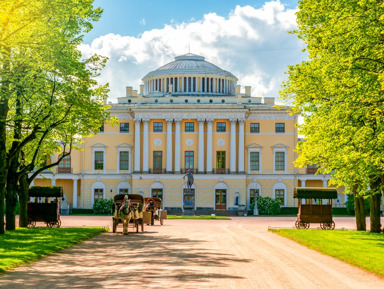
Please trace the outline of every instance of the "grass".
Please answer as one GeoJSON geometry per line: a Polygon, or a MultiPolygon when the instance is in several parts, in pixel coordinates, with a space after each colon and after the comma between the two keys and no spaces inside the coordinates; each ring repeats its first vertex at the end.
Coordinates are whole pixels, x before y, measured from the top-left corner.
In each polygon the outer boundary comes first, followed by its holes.
{"type": "Polygon", "coordinates": [[[381,258],[384,254],[384,235],[379,233],[373,233],[362,231],[344,231],[310,230],[284,229],[271,229],[271,231],[295,241],[303,245],[351,264],[357,266],[384,277],[384,263],[381,258]]]}
{"type": "Polygon", "coordinates": [[[226,216],[172,216],[168,215],[167,218],[168,219],[217,219],[226,220],[230,220],[232,219],[226,216]]]}
{"type": "Polygon", "coordinates": [[[0,235],[0,274],[8,270],[28,263],[39,258],[53,253],[81,242],[94,236],[102,232],[106,232],[106,229],[98,227],[86,227],[82,228],[19,228],[14,231],[7,231],[4,235],[0,235]]]}

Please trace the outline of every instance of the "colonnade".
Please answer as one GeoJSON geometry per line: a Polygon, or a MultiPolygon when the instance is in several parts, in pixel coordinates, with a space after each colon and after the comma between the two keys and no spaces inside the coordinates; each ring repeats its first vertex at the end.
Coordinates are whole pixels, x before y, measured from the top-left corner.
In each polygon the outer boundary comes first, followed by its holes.
{"type": "Polygon", "coordinates": [[[236,83],[233,80],[222,77],[182,76],[180,77],[154,77],[150,79],[144,81],[144,95],[147,95],[152,92],[175,93],[208,93],[215,94],[230,95],[234,93],[236,83]]]}
{"type": "MultiPolygon", "coordinates": [[[[213,119],[198,119],[198,158],[197,162],[198,166],[198,172],[204,172],[211,173],[213,169],[213,145],[212,141],[213,127],[213,119]],[[206,153],[207,157],[205,161],[204,160],[205,153],[204,138],[204,127],[205,121],[207,124],[207,149],[206,153]]],[[[166,172],[180,172],[181,164],[181,157],[180,152],[181,144],[180,139],[181,131],[180,127],[182,119],[166,119],[167,127],[166,164],[166,172]],[[172,142],[172,125],[175,121],[175,143],[172,142]],[[174,170],[173,167],[173,150],[175,153],[174,170]]],[[[230,119],[230,173],[244,172],[244,119],[230,119]],[[236,127],[237,121],[239,124],[239,140],[237,144],[236,140],[236,127]],[[238,153],[238,158],[236,158],[236,153],[238,153]],[[236,159],[238,159],[238,163],[236,165],[236,159]]],[[[149,158],[148,133],[149,119],[135,119],[135,142],[134,165],[134,172],[149,172],[149,158]],[[143,151],[141,151],[141,129],[140,131],[141,122],[143,122],[143,151]],[[141,154],[143,155],[143,165],[141,170],[141,164],[140,164],[141,154]]]]}

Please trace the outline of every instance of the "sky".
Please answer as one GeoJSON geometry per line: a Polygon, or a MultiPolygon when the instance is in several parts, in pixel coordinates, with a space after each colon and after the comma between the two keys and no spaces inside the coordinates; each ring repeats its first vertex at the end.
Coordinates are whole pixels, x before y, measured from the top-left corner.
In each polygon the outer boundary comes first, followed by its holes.
{"type": "Polygon", "coordinates": [[[175,56],[181,55],[189,52],[203,56],[205,60],[233,73],[244,91],[244,86],[252,86],[252,96],[277,97],[282,82],[286,77],[287,65],[293,65],[307,59],[306,54],[300,51],[306,46],[294,35],[287,32],[296,29],[296,18],[297,0],[264,1],[236,0],[197,0],[193,1],[161,0],[95,0],[94,4],[104,9],[101,19],[93,24],[95,28],[84,37],[83,44],[79,47],[85,58],[95,53],[109,57],[108,64],[98,79],[100,83],[108,82],[110,86],[109,101],[116,102],[118,97],[125,97],[125,87],[130,86],[138,90],[143,76],[161,66],[174,60],[175,56]]]}

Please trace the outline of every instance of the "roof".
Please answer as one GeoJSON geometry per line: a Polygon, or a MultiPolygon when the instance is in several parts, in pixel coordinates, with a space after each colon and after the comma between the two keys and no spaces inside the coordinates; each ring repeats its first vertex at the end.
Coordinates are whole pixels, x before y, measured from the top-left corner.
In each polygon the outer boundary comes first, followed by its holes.
{"type": "Polygon", "coordinates": [[[337,192],[336,188],[331,188],[311,187],[298,187],[294,189],[294,198],[303,199],[337,199],[337,192]]]}
{"type": "Polygon", "coordinates": [[[147,74],[143,79],[156,76],[164,76],[189,74],[214,75],[230,77],[237,79],[233,74],[227,71],[222,69],[215,65],[209,62],[205,61],[204,57],[190,53],[175,57],[174,61],[164,65],[159,68],[158,69],[147,74]]]}

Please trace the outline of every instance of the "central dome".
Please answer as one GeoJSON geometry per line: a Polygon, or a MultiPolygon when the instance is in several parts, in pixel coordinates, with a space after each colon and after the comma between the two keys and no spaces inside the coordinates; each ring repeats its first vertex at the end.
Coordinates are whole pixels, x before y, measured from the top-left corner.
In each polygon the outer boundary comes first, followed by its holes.
{"type": "Polygon", "coordinates": [[[144,95],[149,96],[163,96],[171,94],[175,96],[184,95],[193,95],[214,96],[233,95],[235,87],[238,79],[231,73],[209,62],[205,61],[205,57],[189,53],[187,54],[175,57],[174,61],[164,65],[157,69],[149,73],[143,78],[144,86],[144,95]]]}
{"type": "Polygon", "coordinates": [[[209,62],[205,61],[205,57],[190,53],[189,53],[187,54],[175,57],[175,61],[169,63],[162,66],[156,70],[149,73],[142,79],[144,80],[149,77],[160,76],[182,75],[185,74],[210,75],[229,77],[237,79],[233,74],[227,71],[222,69],[215,65],[209,62]]]}

